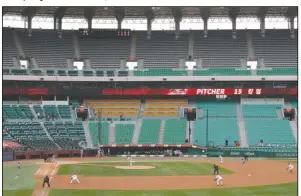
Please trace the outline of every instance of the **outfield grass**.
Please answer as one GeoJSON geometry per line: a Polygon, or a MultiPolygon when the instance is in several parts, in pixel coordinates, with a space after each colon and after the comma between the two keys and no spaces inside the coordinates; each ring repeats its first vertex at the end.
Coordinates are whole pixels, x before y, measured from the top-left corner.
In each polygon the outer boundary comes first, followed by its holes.
{"type": "MultiPolygon", "coordinates": [[[[85,164],[65,165],[61,165],[57,175],[71,175],[73,174],[89,176],[167,176],[200,175],[211,175],[213,172],[213,165],[209,163],[204,163],[182,162],[138,162],[133,165],[139,165],[154,166],[154,169],[142,170],[133,170],[117,169],[113,166],[122,165],[129,165],[129,162],[118,162],[120,163],[112,162],[108,162],[104,163],[95,163],[85,164]]],[[[220,174],[229,174],[233,172],[220,167],[220,174]]]]}
{"type": "Polygon", "coordinates": [[[15,178],[17,173],[16,167],[4,167],[3,170],[3,190],[13,190],[28,189],[32,189],[36,183],[37,182],[33,177],[33,175],[40,166],[39,165],[27,166],[22,166],[21,164],[21,167],[20,174],[18,178],[15,178]]]}
{"type": "Polygon", "coordinates": [[[33,191],[34,190],[28,189],[23,189],[21,190],[4,190],[3,192],[3,196],[31,196],[31,195],[33,191]]]}
{"type": "Polygon", "coordinates": [[[288,184],[284,184],[268,186],[251,187],[243,188],[228,188],[212,189],[190,190],[175,190],[153,191],[117,191],[95,190],[53,190],[50,192],[50,196],[63,196],[61,195],[68,196],[103,196],[237,196],[285,196],[297,196],[297,183],[290,183],[288,184]]]}

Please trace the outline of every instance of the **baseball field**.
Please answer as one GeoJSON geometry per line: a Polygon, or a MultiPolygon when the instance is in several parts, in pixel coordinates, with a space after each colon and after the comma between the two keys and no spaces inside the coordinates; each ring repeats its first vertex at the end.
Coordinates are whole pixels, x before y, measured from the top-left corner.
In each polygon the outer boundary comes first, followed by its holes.
{"type": "Polygon", "coordinates": [[[45,164],[42,160],[21,161],[21,168],[20,175],[16,178],[16,162],[8,162],[4,163],[3,174],[3,184],[4,196],[23,196],[27,195],[44,196],[48,195],[53,196],[103,196],[109,195],[115,196],[119,195],[132,196],[170,196],[223,195],[227,196],[234,195],[255,196],[262,195],[266,196],[271,195],[278,195],[293,196],[297,195],[297,162],[289,160],[250,159],[246,164],[242,164],[239,158],[225,158],[224,164],[219,164],[218,158],[133,158],[133,164],[131,167],[128,158],[108,158],[104,157],[99,159],[93,158],[86,158],[58,159],[56,164],[49,163],[45,164]],[[218,164],[220,168],[220,173],[224,180],[224,186],[217,186],[214,180],[213,169],[213,164],[218,164]],[[46,174],[50,176],[51,188],[46,187],[42,189],[42,184],[43,178],[46,174]],[[295,168],[294,173],[291,174],[286,171],[288,161],[292,162],[295,168]],[[69,184],[72,175],[78,175],[81,184],[74,183],[69,184]]]}

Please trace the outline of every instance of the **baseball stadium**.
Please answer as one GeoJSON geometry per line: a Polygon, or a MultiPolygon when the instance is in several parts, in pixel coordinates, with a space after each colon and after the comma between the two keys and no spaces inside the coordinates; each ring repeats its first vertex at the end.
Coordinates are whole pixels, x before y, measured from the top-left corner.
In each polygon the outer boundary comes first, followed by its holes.
{"type": "Polygon", "coordinates": [[[297,181],[298,165],[297,161],[298,77],[298,7],[117,7],[3,7],[3,112],[3,196],[10,196],[189,196],[202,195],[215,196],[219,195],[266,196],[277,195],[296,196],[298,191],[297,181]]]}

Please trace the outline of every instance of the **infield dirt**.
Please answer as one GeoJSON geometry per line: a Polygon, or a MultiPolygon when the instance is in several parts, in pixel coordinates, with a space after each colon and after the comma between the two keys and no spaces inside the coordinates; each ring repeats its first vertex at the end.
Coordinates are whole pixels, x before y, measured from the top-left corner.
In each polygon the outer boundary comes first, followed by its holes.
{"type": "MultiPolygon", "coordinates": [[[[297,182],[297,168],[292,175],[286,171],[287,166],[287,162],[281,161],[264,160],[258,161],[250,161],[243,166],[240,161],[228,160],[221,166],[236,173],[232,174],[226,175],[223,176],[224,182],[224,187],[217,187],[214,179],[215,175],[205,176],[180,176],[137,176],[92,177],[78,176],[82,184],[69,184],[70,180],[70,175],[55,175],[59,167],[59,163],[56,167],[50,164],[43,165],[37,172],[41,174],[46,171],[52,176],[51,183],[52,188],[59,189],[84,189],[107,190],[165,190],[188,189],[215,188],[222,188],[256,186],[278,184],[293,182],[297,182]]],[[[37,195],[41,196],[48,195],[48,188],[42,189],[42,178],[37,185],[33,195],[37,195]]],[[[66,162],[63,164],[75,164],[81,162],[79,161],[73,160],[73,162],[66,162]]],[[[208,162],[206,161],[198,161],[201,162],[208,162]]]]}

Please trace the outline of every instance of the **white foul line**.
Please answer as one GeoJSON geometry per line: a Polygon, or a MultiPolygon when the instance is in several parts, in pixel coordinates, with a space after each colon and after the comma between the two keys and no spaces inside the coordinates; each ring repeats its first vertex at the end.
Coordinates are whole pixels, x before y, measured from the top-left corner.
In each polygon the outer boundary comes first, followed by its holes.
{"type": "MultiPolygon", "coordinates": [[[[57,163],[54,169],[53,168],[50,176],[51,176],[50,178],[49,181],[49,184],[52,178],[52,176],[53,175],[58,165],[57,163]]],[[[45,196],[43,195],[47,192],[45,192],[47,187],[45,187],[44,186],[43,191],[41,196],[45,196]]],[[[49,170],[48,168],[47,172],[49,170]]],[[[44,176],[45,176],[45,175],[44,174],[44,176]]]]}

